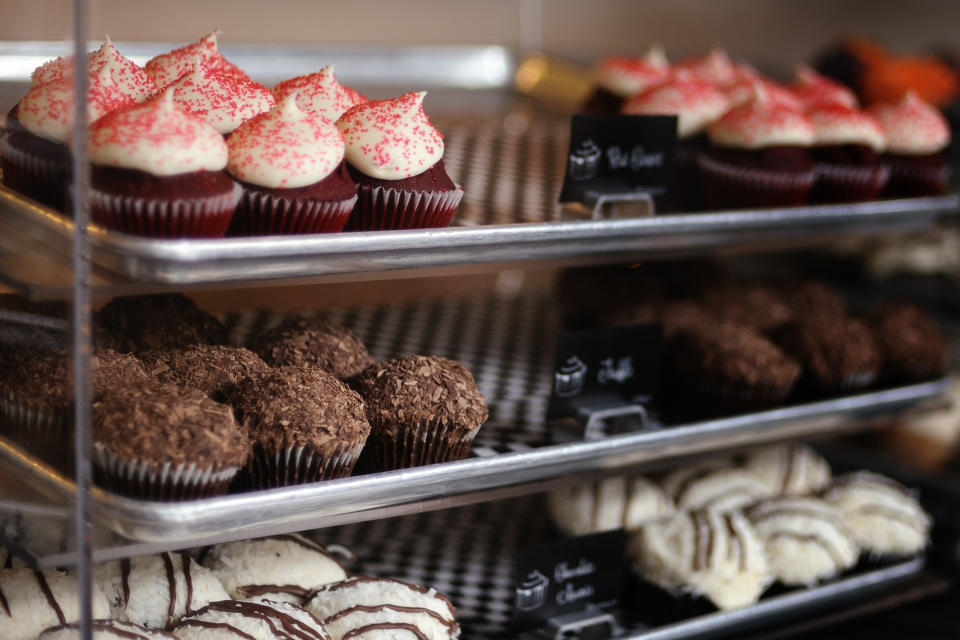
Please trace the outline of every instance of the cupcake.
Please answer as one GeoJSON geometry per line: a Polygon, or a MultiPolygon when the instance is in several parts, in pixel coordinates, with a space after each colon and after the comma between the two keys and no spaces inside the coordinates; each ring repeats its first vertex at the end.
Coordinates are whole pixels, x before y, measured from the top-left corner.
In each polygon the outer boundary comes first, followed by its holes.
{"type": "MultiPolygon", "coordinates": [[[[89,72],[96,73],[105,68],[120,91],[136,102],[143,102],[157,93],[158,89],[153,81],[139,65],[122,56],[107,36],[103,45],[96,51],[87,55],[87,67],[89,72]]],[[[61,80],[72,75],[74,64],[73,57],[60,57],[45,63],[31,73],[31,87],[61,80]]]]}
{"type": "Polygon", "coordinates": [[[240,191],[224,170],[227,164],[227,147],[217,130],[196,116],[186,113],[174,103],[172,89],[157,98],[113,112],[97,121],[90,129],[91,190],[90,203],[92,220],[106,228],[137,235],[170,238],[195,237],[223,237],[238,202],[240,191]]]}
{"type": "Polygon", "coordinates": [[[372,428],[370,439],[363,453],[362,467],[366,470],[389,470],[462,459],[468,455],[472,441],[488,416],[488,410],[469,370],[453,360],[431,356],[410,355],[370,366],[350,382],[366,402],[367,416],[372,428]]]}
{"type": "Polygon", "coordinates": [[[827,104],[836,104],[853,109],[858,108],[859,104],[855,94],[847,87],[818,73],[813,69],[805,65],[799,65],[796,69],[793,82],[787,87],[802,104],[805,110],[827,104]]]}
{"type": "Polygon", "coordinates": [[[807,115],[814,128],[814,145],[812,149],[816,182],[810,196],[813,202],[847,202],[873,200],[882,191],[890,175],[890,169],[879,160],[887,142],[878,121],[865,112],[838,104],[821,104],[808,110],[807,115]]]}
{"type": "Polygon", "coordinates": [[[759,85],[755,97],[747,103],[732,110],[707,129],[711,147],[698,156],[700,175],[708,206],[715,208],[771,207],[803,204],[816,177],[809,149],[814,139],[813,128],[808,118],[800,111],[770,99],[759,85]]]}
{"type": "Polygon", "coordinates": [[[350,330],[342,326],[320,320],[301,318],[291,318],[255,337],[251,342],[250,348],[272,366],[318,367],[342,380],[353,377],[374,363],[366,348],[350,330]]]}
{"type": "Polygon", "coordinates": [[[948,190],[949,168],[944,151],[950,143],[951,137],[949,125],[941,113],[934,107],[920,99],[916,94],[909,92],[899,102],[874,104],[868,110],[876,118],[886,137],[886,152],[882,158],[883,163],[889,168],[890,174],[884,195],[892,197],[906,197],[940,195],[948,190]]]}
{"type": "Polygon", "coordinates": [[[219,53],[217,40],[219,35],[219,30],[215,30],[199,41],[174,50],[168,53],[156,56],[147,62],[144,68],[145,72],[152,78],[159,89],[163,89],[173,82],[192,70],[196,59],[200,59],[204,67],[220,75],[225,75],[249,81],[249,76],[238,67],[228,61],[219,53]]]}
{"type": "MultiPolygon", "coordinates": [[[[73,74],[69,73],[58,80],[31,88],[16,106],[17,127],[8,135],[0,138],[0,152],[4,185],[59,211],[66,209],[72,159],[68,146],[73,134],[73,74]]],[[[103,68],[88,75],[87,120],[92,123],[105,114],[132,103],[131,98],[122,92],[112,78],[109,69],[103,68]]]]}
{"type": "Polygon", "coordinates": [[[276,368],[257,380],[249,379],[241,384],[234,405],[243,430],[253,445],[253,453],[245,470],[243,483],[251,488],[269,488],[343,477],[350,475],[370,432],[361,397],[333,376],[319,369],[306,369],[287,366],[276,368]]]}
{"type": "Polygon", "coordinates": [[[242,186],[242,196],[230,235],[303,234],[342,231],[357,201],[356,188],[344,161],[344,142],[336,126],[330,120],[305,113],[296,105],[296,94],[290,94],[271,110],[243,123],[228,139],[229,157],[227,170],[242,186]]]}
{"type": "Polygon", "coordinates": [[[786,324],[793,319],[793,311],[787,304],[776,287],[765,284],[734,283],[727,285],[719,285],[706,290],[700,297],[700,302],[707,312],[721,320],[750,327],[762,332],[769,331],[786,324]]]}
{"type": "Polygon", "coordinates": [[[433,128],[422,108],[425,92],[412,92],[396,98],[359,104],[347,111],[337,122],[346,144],[346,158],[350,174],[358,185],[358,200],[346,228],[350,230],[378,230],[444,227],[448,225],[463,195],[462,189],[454,183],[446,173],[443,163],[444,144],[441,134],[433,128]]]}
{"type": "Polygon", "coordinates": [[[272,108],[276,103],[269,89],[255,82],[235,76],[219,74],[204,66],[198,56],[192,69],[167,87],[173,91],[173,101],[185,111],[201,118],[211,125],[225,137],[229,136],[240,124],[272,108]]]}
{"type": "Polygon", "coordinates": [[[750,101],[759,89],[769,101],[797,110],[803,111],[804,106],[800,99],[788,88],[763,75],[748,65],[736,65],[736,71],[737,75],[734,81],[724,86],[723,90],[732,106],[740,106],[750,101]]]}
{"type": "Polygon", "coordinates": [[[254,353],[244,348],[198,344],[179,349],[150,351],[141,354],[144,370],[161,382],[178,384],[184,387],[201,391],[218,402],[226,402],[234,397],[241,383],[248,378],[258,379],[271,368],[254,353]]]}
{"type": "Polygon", "coordinates": [[[697,156],[706,146],[705,128],[727,113],[731,106],[730,100],[715,86],[695,76],[692,72],[680,70],[660,84],[627,98],[620,111],[625,114],[656,115],[676,115],[678,120],[678,143],[675,153],[674,173],[664,202],[657,204],[661,210],[695,211],[703,208],[702,197],[698,189],[697,156]]]}
{"type": "Polygon", "coordinates": [[[662,48],[652,47],[643,57],[609,56],[599,61],[593,69],[593,75],[597,86],[581,110],[590,113],[615,113],[621,109],[625,100],[669,79],[671,71],[668,61],[662,48]]]}
{"type": "Polygon", "coordinates": [[[869,315],[867,319],[882,356],[882,379],[888,384],[904,384],[938,378],[946,373],[948,366],[948,352],[946,343],[935,322],[919,308],[909,303],[889,303],[869,315]]]}
{"type": "Polygon", "coordinates": [[[121,352],[141,352],[153,349],[174,349],[200,344],[223,344],[227,342],[227,331],[223,324],[214,316],[201,309],[189,298],[181,294],[159,294],[155,295],[125,296],[114,298],[95,314],[95,322],[100,334],[108,337],[114,349],[121,352]]]}
{"type": "Polygon", "coordinates": [[[797,360],[803,368],[801,385],[807,387],[815,395],[830,395],[851,393],[863,390],[872,385],[880,372],[881,354],[868,325],[859,319],[836,315],[819,314],[805,316],[775,332],[774,341],[788,354],[797,360]]]}
{"type": "Polygon", "coordinates": [[[724,88],[734,83],[740,75],[737,68],[723,49],[715,48],[703,56],[686,59],[679,62],[674,66],[674,70],[688,70],[701,79],[719,88],[724,88]]]}
{"type": "Polygon", "coordinates": [[[781,299],[790,309],[795,317],[812,314],[821,315],[844,316],[848,310],[845,298],[836,290],[823,282],[813,279],[797,279],[777,282],[777,290],[781,299]]]}
{"type": "Polygon", "coordinates": [[[230,408],[215,402],[201,392],[167,384],[112,389],[92,405],[94,453],[93,458],[96,482],[107,490],[140,499],[155,500],[180,500],[205,497],[224,493],[249,456],[250,443],[237,426],[230,408]]]}
{"type": "Polygon", "coordinates": [[[336,78],[333,65],[329,65],[314,73],[289,79],[277,84],[273,89],[274,98],[279,101],[293,93],[297,94],[296,103],[303,111],[319,117],[323,117],[334,122],[349,109],[358,104],[368,102],[366,97],[354,90],[341,84],[336,78]]]}

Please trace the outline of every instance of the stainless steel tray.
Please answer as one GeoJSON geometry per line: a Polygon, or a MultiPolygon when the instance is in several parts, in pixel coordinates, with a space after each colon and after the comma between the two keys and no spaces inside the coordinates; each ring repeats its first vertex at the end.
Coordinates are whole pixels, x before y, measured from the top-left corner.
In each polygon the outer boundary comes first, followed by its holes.
{"type": "MultiPolygon", "coordinates": [[[[281,532],[348,523],[508,497],[572,482],[575,474],[606,472],[622,468],[650,466],[686,456],[862,427],[880,416],[886,416],[943,394],[948,381],[943,380],[705,422],[537,448],[403,470],[180,503],[157,503],[130,499],[95,489],[92,498],[95,523],[141,545],[130,547],[130,542],[110,543],[96,555],[105,558],[281,532]]],[[[0,437],[0,465],[32,489],[59,502],[68,504],[76,489],[72,479],[10,441],[0,437]]],[[[69,561],[69,556],[51,556],[39,560],[52,566],[69,561]]]]}

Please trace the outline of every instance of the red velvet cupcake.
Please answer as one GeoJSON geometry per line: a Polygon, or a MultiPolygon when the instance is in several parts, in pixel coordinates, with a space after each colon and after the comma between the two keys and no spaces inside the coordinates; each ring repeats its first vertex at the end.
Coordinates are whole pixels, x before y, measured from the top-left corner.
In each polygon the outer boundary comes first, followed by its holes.
{"type": "Polygon", "coordinates": [[[653,47],[644,57],[610,56],[602,59],[594,67],[593,74],[597,86],[581,110],[590,113],[616,113],[621,110],[625,100],[669,79],[671,75],[669,63],[662,49],[653,47]]]}
{"type": "Polygon", "coordinates": [[[739,77],[737,66],[733,63],[726,52],[719,48],[715,48],[703,56],[685,59],[677,63],[674,67],[674,71],[683,69],[691,72],[699,78],[710,83],[719,88],[723,89],[734,83],[739,77]]]}
{"type": "Polygon", "coordinates": [[[90,131],[90,159],[92,163],[90,204],[92,221],[106,228],[137,235],[172,238],[193,237],[223,237],[239,200],[240,190],[224,171],[227,163],[227,147],[222,137],[211,125],[177,107],[170,90],[154,99],[113,112],[95,122],[90,131]]]}
{"type": "Polygon", "coordinates": [[[803,204],[814,183],[815,175],[810,149],[814,139],[813,126],[803,113],[768,97],[759,84],[754,99],[730,111],[707,129],[711,147],[700,155],[697,161],[708,207],[716,208],[771,207],[803,204]]]}
{"type": "MultiPolygon", "coordinates": [[[[153,81],[139,65],[121,55],[108,37],[100,49],[87,55],[87,70],[94,74],[105,68],[120,91],[136,102],[143,102],[157,93],[158,89],[153,81]]],[[[62,80],[73,73],[73,57],[59,57],[45,63],[31,73],[31,87],[62,80]]]]}
{"type": "Polygon", "coordinates": [[[869,111],[878,121],[886,136],[887,146],[882,161],[891,171],[885,194],[892,197],[930,196],[943,194],[948,190],[949,168],[944,151],[950,142],[950,129],[945,117],[935,108],[910,91],[899,102],[872,105],[869,111]]]}
{"type": "Polygon", "coordinates": [[[199,58],[204,67],[220,75],[225,75],[249,81],[249,76],[238,67],[228,61],[219,53],[217,40],[219,35],[219,30],[215,30],[197,42],[176,49],[168,53],[159,55],[147,62],[144,68],[146,72],[154,81],[158,88],[162,89],[193,69],[196,59],[199,58]]]}
{"type": "Polygon", "coordinates": [[[246,122],[235,131],[228,140],[229,154],[228,171],[243,187],[243,195],[230,231],[232,235],[303,234],[341,231],[350,216],[357,198],[355,184],[348,174],[344,160],[344,142],[336,126],[330,120],[305,113],[297,105],[296,94],[290,94],[273,109],[246,122]]]}
{"type": "Polygon", "coordinates": [[[191,71],[185,74],[169,85],[173,92],[173,99],[182,109],[205,120],[226,137],[244,122],[272,108],[276,104],[273,95],[265,86],[236,76],[219,74],[204,66],[198,57],[191,71]]]}
{"type": "Polygon", "coordinates": [[[859,107],[859,103],[854,93],[847,87],[818,73],[807,65],[801,65],[796,68],[793,82],[787,87],[800,102],[806,110],[826,104],[837,104],[854,109],[859,107]]]}
{"type": "Polygon", "coordinates": [[[759,86],[768,100],[796,110],[803,110],[803,104],[791,90],[760,73],[749,65],[741,64],[735,66],[737,76],[733,82],[723,86],[723,90],[733,106],[740,106],[752,100],[759,86]]]}
{"type": "Polygon", "coordinates": [[[305,112],[326,118],[334,122],[349,109],[356,105],[368,102],[366,97],[354,90],[340,83],[335,76],[333,65],[329,65],[314,73],[289,79],[277,84],[273,89],[273,95],[278,101],[295,92],[297,105],[305,112]]]}
{"type": "Polygon", "coordinates": [[[444,227],[448,225],[463,195],[463,191],[445,172],[443,161],[444,144],[441,134],[433,128],[422,108],[425,92],[412,92],[396,98],[358,104],[346,112],[337,122],[346,144],[346,159],[350,173],[358,185],[358,200],[345,229],[351,230],[376,230],[444,227]]]}
{"type": "Polygon", "coordinates": [[[878,122],[865,112],[838,104],[821,103],[806,113],[813,125],[815,137],[812,152],[817,179],[810,200],[818,202],[844,202],[865,201],[875,199],[886,184],[889,176],[889,168],[880,162],[880,155],[884,149],[886,140],[878,122]]]}

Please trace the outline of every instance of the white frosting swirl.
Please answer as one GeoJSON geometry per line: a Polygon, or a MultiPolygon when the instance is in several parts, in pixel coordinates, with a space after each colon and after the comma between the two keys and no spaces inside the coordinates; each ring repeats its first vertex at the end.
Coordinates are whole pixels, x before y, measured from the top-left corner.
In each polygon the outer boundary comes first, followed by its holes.
{"type": "Polygon", "coordinates": [[[422,107],[425,91],[407,93],[397,98],[364,103],[351,108],[336,123],[344,137],[346,145],[346,159],[350,165],[370,177],[388,180],[398,180],[418,175],[425,172],[443,157],[444,147],[442,136],[430,123],[422,107]]]}
{"type": "Polygon", "coordinates": [[[243,122],[272,108],[275,103],[272,93],[265,87],[254,82],[217,74],[204,67],[200,58],[197,58],[192,71],[184,75],[168,86],[173,89],[173,100],[185,110],[202,118],[212,125],[222,134],[228,134],[233,131],[243,122]]]}
{"type": "Polygon", "coordinates": [[[357,104],[368,102],[365,97],[352,89],[339,83],[334,74],[334,66],[323,67],[319,72],[289,79],[276,85],[273,90],[274,97],[279,101],[294,91],[298,94],[297,103],[300,108],[307,112],[324,117],[334,122],[344,113],[357,104]]]}
{"type": "Polygon", "coordinates": [[[345,149],[344,142],[336,126],[329,120],[306,113],[297,106],[297,93],[292,93],[282,100],[273,109],[242,124],[228,139],[229,155],[227,171],[241,181],[260,186],[279,189],[303,187],[317,183],[329,176],[343,160],[345,149]]]}
{"type": "Polygon", "coordinates": [[[836,103],[824,104],[806,112],[814,128],[814,144],[819,146],[834,145],[863,145],[871,147],[875,152],[882,152],[886,144],[886,139],[882,129],[876,119],[862,111],[836,103]]]}
{"type": "Polygon", "coordinates": [[[748,149],[757,149],[775,146],[795,146],[808,147],[812,145],[814,140],[814,131],[809,119],[800,111],[768,98],[761,88],[753,100],[733,109],[707,129],[711,143],[721,146],[748,149]]]}
{"type": "MultiPolygon", "coordinates": [[[[89,73],[96,73],[105,69],[121,91],[137,102],[141,102],[157,94],[157,88],[154,82],[139,65],[122,56],[107,36],[103,45],[96,51],[87,55],[87,66],[89,73]]],[[[74,67],[73,57],[60,57],[40,65],[31,75],[31,85],[36,86],[60,80],[72,75],[74,67]]]]}
{"type": "Polygon", "coordinates": [[[204,170],[213,171],[223,170],[227,162],[227,147],[222,136],[210,125],[196,116],[186,113],[174,103],[172,91],[165,91],[158,97],[143,103],[110,113],[91,126],[90,157],[93,164],[140,170],[158,176],[168,176],[204,170]]]}
{"type": "Polygon", "coordinates": [[[678,136],[683,140],[700,132],[727,112],[730,107],[730,102],[726,95],[711,84],[698,78],[688,71],[680,70],[668,81],[626,100],[620,111],[625,114],[674,115],[678,116],[678,136]]]}
{"type": "Polygon", "coordinates": [[[939,152],[949,145],[951,135],[949,125],[940,111],[920,98],[914,92],[909,92],[897,103],[887,103],[872,105],[869,110],[879,123],[886,136],[887,142],[887,152],[906,155],[929,155],[939,152]]]}
{"type": "Polygon", "coordinates": [[[617,95],[625,98],[645,90],[667,79],[670,74],[669,63],[662,48],[653,46],[644,57],[636,58],[621,56],[611,56],[603,59],[595,67],[594,74],[599,85],[605,89],[617,95]]]}

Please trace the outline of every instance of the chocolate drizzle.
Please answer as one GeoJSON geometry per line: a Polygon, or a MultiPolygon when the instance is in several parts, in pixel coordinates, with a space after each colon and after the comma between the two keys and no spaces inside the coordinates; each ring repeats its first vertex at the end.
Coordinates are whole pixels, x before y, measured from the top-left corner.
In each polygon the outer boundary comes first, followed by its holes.
{"type": "Polygon", "coordinates": [[[421,607],[413,607],[391,604],[369,606],[367,605],[355,605],[340,611],[326,618],[323,622],[327,625],[343,618],[357,612],[370,613],[380,613],[386,610],[389,610],[417,615],[427,615],[433,618],[439,623],[448,628],[452,633],[458,626],[455,621],[445,619],[437,613],[429,609],[421,607]]]}
{"type": "Polygon", "coordinates": [[[5,595],[0,587],[0,604],[3,608],[5,612],[8,617],[12,617],[8,602],[5,595]]]}
{"type": "Polygon", "coordinates": [[[775,539],[783,537],[814,544],[822,548],[828,554],[838,570],[840,570],[847,566],[838,550],[824,537],[814,534],[807,534],[791,531],[780,530],[769,535],[769,539],[775,539]]]}
{"type": "Polygon", "coordinates": [[[407,631],[412,635],[415,640],[431,640],[415,626],[407,623],[390,623],[384,622],[382,623],[375,623],[363,626],[352,630],[343,635],[341,640],[350,640],[365,634],[370,631],[385,629],[394,629],[407,631]]]}
{"type": "MultiPolygon", "coordinates": [[[[323,637],[304,623],[276,608],[256,603],[237,601],[221,601],[208,604],[193,614],[198,617],[209,611],[233,614],[243,617],[261,620],[269,626],[273,634],[280,640],[317,640],[323,637]],[[283,628],[278,630],[275,622],[283,628]]],[[[322,624],[317,620],[317,627],[322,629],[322,624]]],[[[191,620],[181,624],[195,622],[191,620]]]]}
{"type": "Polygon", "coordinates": [[[433,597],[441,601],[446,607],[450,614],[449,619],[456,620],[456,613],[451,601],[444,595],[432,589],[419,585],[391,578],[385,578],[359,575],[355,575],[341,581],[322,586],[315,590],[313,598],[317,597],[320,593],[338,591],[344,589],[350,588],[359,583],[364,582],[399,584],[404,586],[416,592],[433,597]]]}
{"type": "Polygon", "coordinates": [[[223,630],[232,633],[242,640],[257,640],[257,639],[231,625],[226,623],[199,620],[189,619],[180,622],[176,628],[190,627],[194,627],[223,630]]]}
{"type": "Polygon", "coordinates": [[[184,552],[180,552],[182,568],[186,590],[185,612],[184,615],[190,615],[192,612],[193,588],[191,569],[191,558],[184,552]]]}
{"type": "Polygon", "coordinates": [[[310,594],[311,590],[297,585],[259,585],[254,584],[250,585],[244,585],[236,587],[236,592],[245,598],[264,595],[272,593],[281,593],[296,596],[301,598],[305,598],[310,594]]]}
{"type": "Polygon", "coordinates": [[[129,558],[125,558],[120,561],[121,577],[123,597],[123,605],[124,609],[128,606],[130,597],[130,586],[129,582],[131,571],[131,562],[129,558]]]}
{"type": "Polygon", "coordinates": [[[743,540],[740,535],[733,522],[733,517],[729,514],[724,514],[724,520],[728,535],[728,558],[731,559],[737,558],[739,571],[743,573],[746,569],[746,547],[743,540]]]}
{"type": "Polygon", "coordinates": [[[166,627],[169,628],[173,623],[175,619],[175,610],[177,590],[176,585],[176,581],[173,564],[169,554],[165,552],[160,555],[162,559],[164,566],[168,584],[168,593],[169,601],[168,606],[166,627]]]}
{"type": "MultiPolygon", "coordinates": [[[[156,638],[169,638],[172,640],[176,640],[175,636],[166,632],[155,629],[148,629],[132,623],[126,623],[114,620],[96,620],[91,622],[91,630],[98,632],[107,633],[114,637],[121,638],[128,640],[153,640],[156,638]],[[123,628],[119,625],[123,625],[134,628],[134,630],[123,628]],[[141,628],[143,633],[136,631],[141,628]]],[[[79,629],[79,625],[75,622],[70,624],[64,624],[46,629],[41,635],[45,637],[47,633],[67,629],[79,629]]]]}
{"type": "Polygon", "coordinates": [[[54,610],[61,625],[66,624],[66,620],[63,612],[52,592],[48,584],[44,575],[39,571],[34,571],[33,573],[38,583],[40,589],[44,595],[50,607],[54,610]]]}

